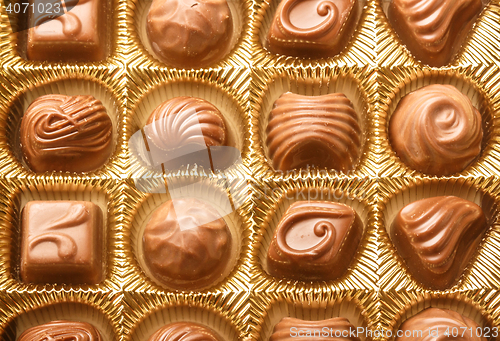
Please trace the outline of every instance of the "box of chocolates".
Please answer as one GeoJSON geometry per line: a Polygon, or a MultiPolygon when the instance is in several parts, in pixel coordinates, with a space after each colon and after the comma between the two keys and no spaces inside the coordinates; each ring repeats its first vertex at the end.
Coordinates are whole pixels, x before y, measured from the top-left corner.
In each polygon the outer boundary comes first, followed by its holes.
{"type": "Polygon", "coordinates": [[[454,340],[483,341],[500,338],[500,0],[2,0],[0,15],[0,341],[188,341],[226,341],[337,340],[368,341],[454,340]]]}

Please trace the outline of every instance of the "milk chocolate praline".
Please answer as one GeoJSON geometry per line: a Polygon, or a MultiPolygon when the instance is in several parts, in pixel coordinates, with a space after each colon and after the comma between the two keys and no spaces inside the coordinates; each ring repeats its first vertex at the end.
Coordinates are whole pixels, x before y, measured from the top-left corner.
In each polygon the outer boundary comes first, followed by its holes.
{"type": "Polygon", "coordinates": [[[397,215],[391,226],[391,238],[397,250],[414,278],[428,288],[442,290],[449,288],[457,281],[476,250],[487,228],[486,218],[480,206],[465,199],[453,196],[441,196],[418,200],[405,206],[397,215]]]}
{"type": "Polygon", "coordinates": [[[345,272],[352,260],[360,241],[363,227],[360,218],[352,208],[343,204],[325,201],[299,201],[291,205],[279,222],[267,254],[267,265],[269,273],[273,276],[301,280],[331,280],[339,277],[345,272]]]}
{"type": "Polygon", "coordinates": [[[220,279],[230,261],[232,239],[230,230],[215,208],[201,200],[193,198],[172,199],[155,210],[145,229],[143,237],[143,257],[152,276],[166,286],[179,290],[190,290],[208,286],[220,279]]]}
{"type": "Polygon", "coordinates": [[[215,331],[208,327],[197,323],[189,322],[176,322],[167,325],[161,328],[152,335],[147,341],[197,341],[195,340],[204,341],[224,341],[215,331]]]}
{"type": "Polygon", "coordinates": [[[36,341],[59,340],[98,341],[102,340],[100,333],[95,327],[88,323],[82,322],[58,320],[37,326],[28,329],[20,335],[17,341],[36,341]]]}
{"type": "Polygon", "coordinates": [[[232,15],[226,0],[153,0],[147,16],[147,34],[153,50],[160,60],[174,67],[183,68],[192,68],[203,67],[219,62],[229,51],[233,30],[233,22],[232,15]]]}
{"type": "Polygon", "coordinates": [[[444,85],[434,84],[416,90],[408,94],[401,99],[389,122],[389,137],[391,145],[399,158],[412,169],[427,174],[439,176],[451,175],[462,171],[476,159],[480,153],[483,138],[482,119],[481,115],[468,98],[452,85],[444,85]]]}
{"type": "Polygon", "coordinates": [[[388,19],[398,35],[411,53],[418,59],[428,65],[438,67],[448,64],[461,47],[482,7],[482,0],[424,0],[420,1],[410,0],[391,0],[388,11],[388,19]]]}

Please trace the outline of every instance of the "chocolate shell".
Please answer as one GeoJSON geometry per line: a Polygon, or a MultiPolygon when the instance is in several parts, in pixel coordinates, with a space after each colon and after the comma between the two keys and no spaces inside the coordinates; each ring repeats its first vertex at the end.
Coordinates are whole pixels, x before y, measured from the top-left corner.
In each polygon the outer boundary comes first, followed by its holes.
{"type": "Polygon", "coordinates": [[[413,169],[426,174],[441,176],[451,175],[462,171],[480,155],[483,136],[482,121],[481,115],[468,98],[452,85],[428,85],[412,92],[401,99],[389,123],[389,136],[391,145],[399,158],[407,165],[413,169]]]}
{"type": "Polygon", "coordinates": [[[267,39],[268,49],[273,53],[301,57],[320,58],[333,56],[339,53],[347,44],[354,30],[357,7],[357,0],[283,0],[279,5],[269,31],[267,39]]]}
{"type": "Polygon", "coordinates": [[[152,335],[147,341],[224,341],[215,331],[208,327],[197,323],[189,322],[175,322],[167,325],[161,328],[152,335]]]}
{"type": "Polygon", "coordinates": [[[470,319],[452,310],[435,308],[428,308],[405,321],[400,328],[402,336],[397,336],[396,341],[435,341],[447,339],[461,341],[486,341],[486,337],[480,337],[483,333],[477,323],[470,319]],[[449,336],[444,334],[448,332],[449,336]],[[453,334],[458,336],[452,337],[453,334]]]}
{"type": "Polygon", "coordinates": [[[348,319],[342,317],[338,317],[324,320],[314,321],[303,320],[289,317],[284,317],[275,327],[269,341],[286,341],[293,340],[296,338],[304,340],[326,341],[333,340],[359,341],[360,340],[356,332],[356,327],[352,325],[348,319]]]}
{"type": "Polygon", "coordinates": [[[226,223],[212,206],[198,199],[190,198],[188,199],[176,199],[168,201],[155,210],[145,229],[143,237],[143,245],[144,259],[152,275],[163,284],[178,290],[189,290],[208,286],[221,277],[230,260],[230,253],[232,241],[231,233],[226,223]]]}
{"type": "Polygon", "coordinates": [[[428,288],[442,290],[449,288],[457,281],[477,248],[487,228],[486,219],[481,207],[470,201],[454,196],[442,196],[419,200],[407,205],[398,213],[391,227],[391,238],[398,252],[405,262],[414,278],[428,288]]]}
{"type": "Polygon", "coordinates": [[[272,276],[302,280],[329,280],[338,278],[346,271],[355,254],[362,235],[363,225],[357,213],[350,207],[339,203],[323,201],[299,201],[291,205],[280,220],[269,248],[267,256],[267,265],[268,271],[272,276]]]}
{"type": "Polygon", "coordinates": [[[314,167],[332,169],[345,172],[353,169],[359,159],[361,144],[361,132],[358,122],[358,118],[351,102],[344,94],[338,93],[319,96],[304,96],[288,92],[284,94],[274,103],[267,129],[267,141],[268,150],[274,169],[284,171],[301,168],[314,167]]]}
{"type": "Polygon", "coordinates": [[[36,341],[59,340],[97,341],[101,341],[102,339],[100,334],[96,328],[90,324],[85,322],[66,321],[60,320],[62,321],[54,321],[30,328],[21,334],[17,340],[18,341],[36,341]]]}
{"type": "Polygon", "coordinates": [[[29,168],[38,173],[49,171],[86,172],[95,170],[103,166],[110,156],[112,148],[113,129],[111,119],[107,114],[105,108],[100,101],[91,96],[44,95],[40,97],[31,103],[24,115],[21,122],[20,135],[21,146],[24,158],[29,168]]]}
{"type": "Polygon", "coordinates": [[[431,66],[443,66],[449,63],[460,48],[482,8],[482,0],[392,0],[388,10],[388,19],[398,35],[411,53],[422,62],[431,66]]]}
{"type": "Polygon", "coordinates": [[[233,22],[231,12],[226,0],[153,0],[147,16],[147,34],[153,50],[161,61],[178,68],[195,68],[207,66],[219,62],[229,51],[233,30],[233,22]]]}

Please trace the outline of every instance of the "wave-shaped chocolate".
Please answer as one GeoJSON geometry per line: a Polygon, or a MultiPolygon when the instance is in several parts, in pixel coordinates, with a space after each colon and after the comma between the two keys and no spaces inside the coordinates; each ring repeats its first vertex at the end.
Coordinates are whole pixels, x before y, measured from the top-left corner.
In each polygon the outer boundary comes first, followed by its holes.
{"type": "Polygon", "coordinates": [[[146,226],[143,237],[144,259],[153,276],[159,281],[174,289],[185,290],[203,287],[209,285],[220,277],[229,262],[232,239],[230,231],[226,223],[212,206],[197,199],[189,198],[170,200],[159,207],[153,214],[146,226]]]}
{"type": "Polygon", "coordinates": [[[351,170],[355,165],[360,154],[361,132],[358,122],[358,118],[351,102],[344,94],[338,93],[319,96],[304,96],[288,92],[284,94],[274,103],[267,129],[267,147],[275,169],[284,171],[301,168],[314,167],[332,169],[343,171],[351,170]]]}
{"type": "Polygon", "coordinates": [[[463,171],[480,153],[483,134],[481,115],[468,98],[453,86],[436,84],[423,87],[406,95],[399,103],[390,121],[389,128],[389,135],[391,144],[398,157],[407,165],[413,169],[428,174],[443,176],[449,175],[463,171]]]}
{"type": "Polygon", "coordinates": [[[84,172],[96,170],[106,162],[112,151],[112,123],[104,107],[100,101],[91,96],[44,95],[40,97],[31,103],[22,119],[20,134],[21,145],[24,158],[29,168],[36,172],[57,171],[84,172]]]}
{"type": "Polygon", "coordinates": [[[229,52],[233,31],[233,22],[231,12],[226,0],[153,0],[147,16],[147,34],[153,50],[160,60],[172,66],[181,68],[202,67],[218,62],[229,52]]]}
{"type": "Polygon", "coordinates": [[[396,341],[443,341],[447,340],[462,341],[486,341],[487,339],[481,336],[480,327],[476,322],[452,310],[436,308],[428,308],[405,321],[401,326],[402,336],[397,336],[396,341]],[[456,334],[456,330],[460,331],[457,336],[450,336],[456,334]],[[447,331],[450,335],[444,335],[447,331]]]}
{"type": "Polygon", "coordinates": [[[343,0],[339,1],[323,0],[283,0],[278,7],[268,34],[268,48],[272,53],[303,57],[329,57],[338,54],[347,43],[353,31],[356,17],[357,5],[357,0],[343,0]]]}
{"type": "Polygon", "coordinates": [[[397,215],[392,225],[391,236],[394,244],[398,252],[407,264],[409,272],[420,282],[427,287],[440,290],[448,288],[457,281],[474,252],[477,248],[487,228],[486,219],[481,207],[470,201],[454,196],[440,196],[419,200],[405,206],[397,215]]]}
{"type": "Polygon", "coordinates": [[[267,254],[267,267],[270,274],[274,276],[302,280],[328,280],[340,277],[346,270],[356,252],[362,233],[362,223],[356,212],[348,206],[339,203],[324,201],[300,201],[292,204],[281,219],[276,230],[267,254]]]}
{"type": "Polygon", "coordinates": [[[432,66],[442,66],[448,64],[459,49],[482,8],[481,0],[392,0],[388,10],[388,18],[392,25],[403,42],[414,56],[423,62],[432,66]]]}
{"type": "Polygon", "coordinates": [[[167,325],[161,328],[150,337],[147,341],[224,341],[220,337],[215,331],[208,327],[197,323],[189,322],[175,322],[167,325]]]}
{"type": "Polygon", "coordinates": [[[316,321],[311,321],[288,317],[284,317],[275,327],[269,341],[291,341],[298,338],[303,339],[307,337],[307,340],[327,341],[328,340],[343,340],[358,341],[360,340],[356,332],[356,327],[352,325],[347,318],[339,317],[316,321]]]}
{"type": "Polygon", "coordinates": [[[90,324],[85,322],[65,321],[62,320],[58,321],[54,321],[30,328],[23,333],[19,337],[16,341],[35,341],[58,340],[91,341],[101,341],[102,339],[100,334],[96,328],[90,324]]]}

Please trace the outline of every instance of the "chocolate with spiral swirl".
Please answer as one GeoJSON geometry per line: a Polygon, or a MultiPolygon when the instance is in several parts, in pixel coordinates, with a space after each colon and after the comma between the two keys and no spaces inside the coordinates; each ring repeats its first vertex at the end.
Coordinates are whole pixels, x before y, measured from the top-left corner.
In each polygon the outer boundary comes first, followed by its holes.
{"type": "Polygon", "coordinates": [[[302,280],[331,280],[339,277],[344,273],[351,262],[361,238],[363,227],[361,220],[357,214],[351,207],[339,203],[324,201],[299,201],[291,205],[280,221],[270,245],[267,256],[267,269],[272,276],[302,280]]]}
{"type": "Polygon", "coordinates": [[[17,340],[18,341],[36,341],[59,340],[91,341],[101,341],[102,339],[100,333],[95,327],[88,323],[84,322],[57,320],[30,328],[21,334],[17,340]]]}
{"type": "Polygon", "coordinates": [[[147,341],[217,341],[222,341],[222,339],[215,331],[208,327],[197,323],[189,322],[175,322],[167,325],[161,328],[152,335],[147,341]]]}
{"type": "Polygon", "coordinates": [[[29,168],[38,173],[52,171],[86,172],[98,169],[107,161],[112,151],[112,139],[113,133],[112,122],[101,102],[92,96],[68,96],[55,94],[42,96],[33,101],[22,118],[20,133],[21,146],[24,158],[29,168]]]}
{"type": "Polygon", "coordinates": [[[347,43],[354,29],[357,9],[357,0],[282,0],[278,8],[267,36],[268,49],[273,53],[300,57],[319,58],[330,57],[338,54],[347,43]]]}

